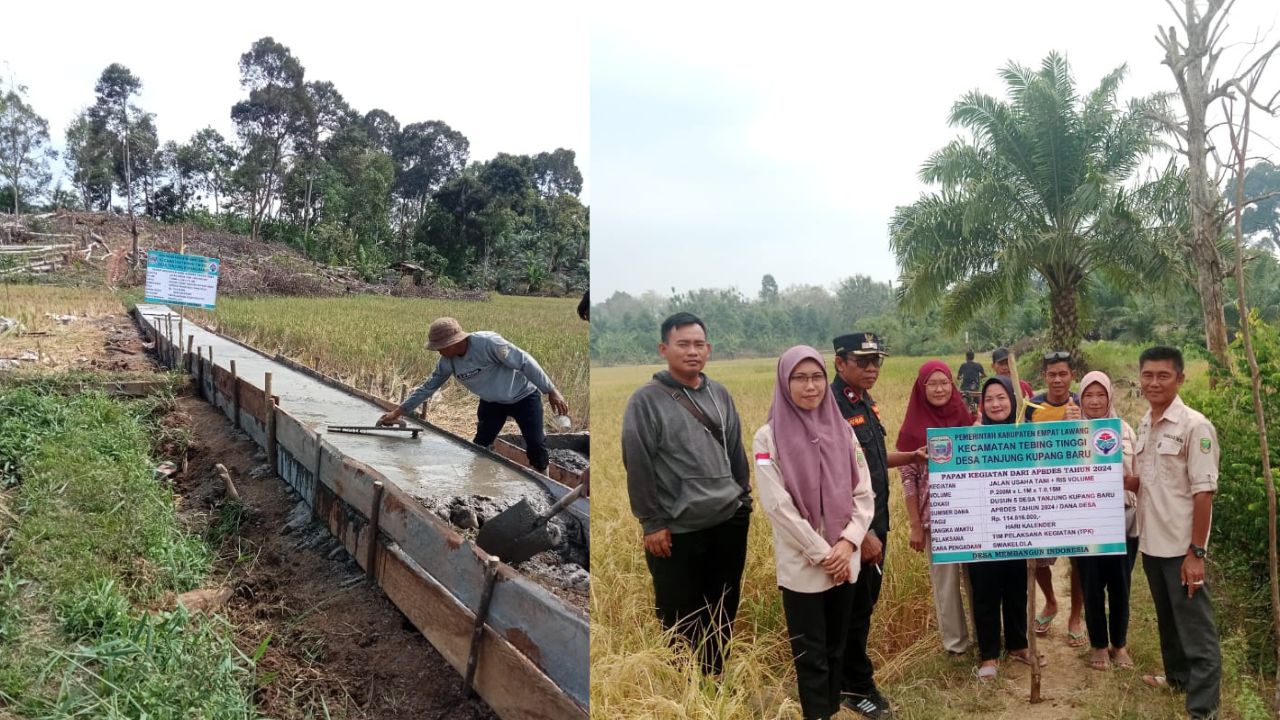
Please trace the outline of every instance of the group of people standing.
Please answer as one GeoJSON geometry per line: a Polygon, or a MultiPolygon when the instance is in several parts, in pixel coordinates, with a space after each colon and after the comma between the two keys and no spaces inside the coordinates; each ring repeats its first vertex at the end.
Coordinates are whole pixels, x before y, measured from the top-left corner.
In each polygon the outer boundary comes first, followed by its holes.
{"type": "MultiPolygon", "coordinates": [[[[833,718],[843,705],[869,718],[891,718],[894,706],[877,687],[867,647],[873,612],[880,593],[890,521],[888,468],[899,468],[912,550],[930,553],[929,483],[926,438],[928,428],[1013,423],[1024,404],[1027,422],[1116,417],[1111,380],[1100,371],[1086,374],[1074,394],[1070,354],[1057,352],[1044,356],[1046,390],[1022,405],[1031,388],[1013,385],[1004,348],[993,356],[995,375],[981,383],[977,418],[967,405],[946,363],[934,359],[920,366],[892,451],[872,391],[887,354],[878,336],[863,331],[834,338],[834,380],[820,351],[807,346],[790,347],[779,359],[768,421],[754,433],[749,462],[740,419],[729,391],[702,373],[712,349],[702,320],[682,312],[663,321],[659,351],[669,366],[633,394],[623,418],[622,445],[632,511],[641,523],[646,560],[653,579],[657,615],[674,640],[692,645],[704,674],[719,679],[738,606],[752,504],[750,468],[754,463],[758,498],[770,521],[778,582],[796,669],[804,718],[833,718]]],[[[1164,674],[1143,676],[1147,685],[1184,691],[1191,718],[1213,717],[1217,712],[1221,663],[1203,566],[1217,476],[1218,445],[1212,423],[1183,403],[1177,393],[1185,377],[1181,353],[1173,348],[1155,347],[1140,356],[1141,388],[1150,406],[1136,433],[1121,419],[1128,554],[1073,558],[1073,622],[1083,614],[1095,670],[1134,666],[1127,649],[1129,583],[1137,553],[1141,551],[1159,625],[1164,674]]],[[[1028,653],[1026,562],[1020,559],[929,565],[937,619],[944,649],[958,656],[969,652],[971,617],[981,661],[975,673],[983,681],[997,676],[1002,651],[1018,663],[1044,662],[1028,653]],[[965,612],[963,595],[969,595],[971,615],[965,612]]],[[[1048,563],[1036,572],[1047,601],[1033,631],[1046,634],[1057,610],[1048,563]]],[[[1069,625],[1072,645],[1080,633],[1069,625]]]]}

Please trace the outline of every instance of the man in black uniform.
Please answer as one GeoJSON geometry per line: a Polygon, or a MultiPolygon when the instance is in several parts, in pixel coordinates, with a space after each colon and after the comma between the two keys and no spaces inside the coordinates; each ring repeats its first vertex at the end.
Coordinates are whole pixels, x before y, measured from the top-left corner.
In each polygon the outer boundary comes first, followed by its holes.
{"type": "Polygon", "coordinates": [[[864,566],[855,585],[854,608],[847,641],[842,689],[845,705],[866,717],[875,719],[892,717],[891,706],[875,685],[873,664],[866,653],[871,617],[881,589],[884,547],[889,529],[889,495],[888,468],[902,466],[928,457],[924,448],[911,452],[887,452],[885,431],[880,418],[880,412],[869,391],[877,381],[880,368],[886,355],[878,337],[872,333],[858,332],[834,338],[836,377],[832,384],[832,390],[842,414],[853,428],[865,454],[875,495],[875,512],[861,549],[861,560],[864,566]]]}

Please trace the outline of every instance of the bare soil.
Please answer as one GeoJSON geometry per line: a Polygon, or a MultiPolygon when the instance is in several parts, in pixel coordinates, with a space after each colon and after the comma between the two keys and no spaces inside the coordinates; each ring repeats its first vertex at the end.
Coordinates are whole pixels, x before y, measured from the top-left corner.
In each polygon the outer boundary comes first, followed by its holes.
{"type": "Polygon", "coordinates": [[[248,437],[235,431],[221,413],[197,398],[183,396],[166,422],[189,431],[192,439],[185,455],[185,469],[174,477],[175,490],[181,497],[180,509],[198,531],[218,523],[230,510],[225,487],[214,466],[219,462],[228,469],[241,499],[243,518],[236,531],[223,538],[217,571],[233,594],[224,611],[237,627],[240,649],[250,655],[267,637],[271,641],[259,665],[259,710],[277,719],[325,716],[352,718],[432,718],[466,720],[496,717],[481,699],[467,699],[461,691],[461,678],[380,591],[365,584],[363,572],[321,525],[314,523],[303,501],[279,478],[271,473],[259,448],[248,437]]]}

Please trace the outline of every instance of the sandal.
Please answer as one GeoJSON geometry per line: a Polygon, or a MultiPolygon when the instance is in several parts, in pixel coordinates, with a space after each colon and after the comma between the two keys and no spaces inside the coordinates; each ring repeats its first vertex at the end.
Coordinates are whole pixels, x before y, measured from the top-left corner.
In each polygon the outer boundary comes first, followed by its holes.
{"type": "Polygon", "coordinates": [[[1089,661],[1090,668],[1097,671],[1106,671],[1111,668],[1111,664],[1109,654],[1104,650],[1095,650],[1089,661]],[[1101,652],[1101,657],[1098,656],[1101,652]]]}
{"type": "Polygon", "coordinates": [[[1142,678],[1142,682],[1148,686],[1154,688],[1168,688],[1170,687],[1166,677],[1161,675],[1144,675],[1142,678]]]}
{"type": "MultiPolygon", "coordinates": [[[[1027,654],[1018,654],[1010,654],[1010,657],[1015,661],[1030,666],[1032,665],[1030,658],[1027,654]]],[[[1048,661],[1044,654],[1039,654],[1039,663],[1042,668],[1047,666],[1048,661]]]]}
{"type": "Polygon", "coordinates": [[[998,665],[982,665],[977,668],[975,672],[978,679],[983,682],[994,680],[998,675],[998,665]]]}
{"type": "Polygon", "coordinates": [[[1122,669],[1134,669],[1134,663],[1126,648],[1119,649],[1110,651],[1111,658],[1115,667],[1122,669]],[[1123,651],[1123,656],[1120,655],[1123,651]]]}
{"type": "Polygon", "coordinates": [[[1049,633],[1051,623],[1056,616],[1056,612],[1045,615],[1038,615],[1035,619],[1035,626],[1034,631],[1036,635],[1043,636],[1049,633]]]}
{"type": "Polygon", "coordinates": [[[1067,637],[1068,635],[1068,646],[1074,648],[1084,647],[1087,641],[1087,631],[1082,631],[1076,632],[1068,630],[1067,637]]]}

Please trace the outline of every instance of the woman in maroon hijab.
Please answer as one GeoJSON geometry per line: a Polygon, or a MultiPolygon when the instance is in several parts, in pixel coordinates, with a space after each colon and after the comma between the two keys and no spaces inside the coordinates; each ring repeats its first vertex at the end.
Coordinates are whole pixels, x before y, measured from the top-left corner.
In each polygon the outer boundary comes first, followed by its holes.
{"type": "Polygon", "coordinates": [[[803,718],[832,718],[840,711],[843,658],[853,603],[853,584],[860,574],[859,548],[874,513],[874,501],[865,458],[851,426],[843,419],[830,390],[826,367],[818,351],[808,346],[795,346],[783,354],[778,363],[776,387],[767,423],[755,434],[753,446],[759,495],[772,527],[777,575],[797,672],[803,718]]]}
{"type": "MultiPolygon", "coordinates": [[[[896,440],[897,450],[912,452],[926,444],[927,429],[973,425],[975,420],[951,379],[954,375],[946,363],[934,359],[922,365],[912,389],[905,417],[896,440]]],[[[967,578],[962,564],[933,565],[929,567],[938,622],[944,648],[953,655],[967,652],[970,640],[963,604],[961,587],[967,578]]],[[[909,544],[915,551],[928,551],[930,526],[928,472],[927,462],[922,461],[900,468],[910,532],[909,544]]]]}

